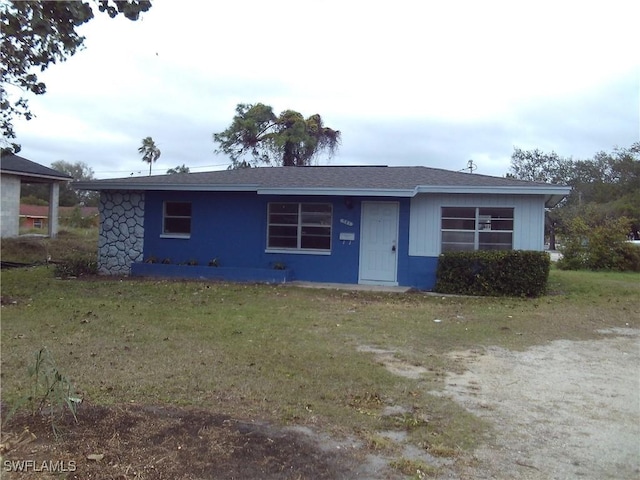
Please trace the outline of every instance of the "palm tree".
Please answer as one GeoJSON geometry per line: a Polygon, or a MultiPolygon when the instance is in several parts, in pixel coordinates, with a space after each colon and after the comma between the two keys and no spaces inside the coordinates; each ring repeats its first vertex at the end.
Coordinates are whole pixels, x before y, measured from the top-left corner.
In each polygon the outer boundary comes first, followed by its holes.
{"type": "Polygon", "coordinates": [[[231,169],[257,165],[262,163],[286,166],[304,166],[311,165],[315,157],[325,151],[331,158],[340,144],[341,132],[325,126],[319,113],[305,119],[299,112],[291,110],[284,111],[277,117],[271,107],[258,102],[257,104],[239,104],[236,108],[236,114],[230,127],[222,132],[214,134],[214,141],[221,146],[215,152],[229,155],[232,161],[231,169]]]}
{"type": "Polygon", "coordinates": [[[147,137],[142,140],[142,145],[138,148],[138,152],[142,155],[142,159],[144,162],[148,162],[150,167],[149,171],[149,175],[151,175],[152,167],[152,163],[157,161],[161,154],[161,152],[155,143],[152,137],[147,137]]]}

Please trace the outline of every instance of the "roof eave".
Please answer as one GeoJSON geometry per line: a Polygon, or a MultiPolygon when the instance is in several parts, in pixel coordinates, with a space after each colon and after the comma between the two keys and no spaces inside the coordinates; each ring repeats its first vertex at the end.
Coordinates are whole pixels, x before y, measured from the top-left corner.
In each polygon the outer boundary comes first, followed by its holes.
{"type": "Polygon", "coordinates": [[[545,207],[548,208],[552,208],[558,205],[567,195],[568,194],[563,194],[561,195],[549,195],[545,197],[545,207]]]}
{"type": "Polygon", "coordinates": [[[73,178],[70,176],[59,176],[40,174],[33,173],[29,173],[5,169],[1,169],[0,173],[10,175],[18,176],[24,178],[29,178],[47,180],[51,180],[59,182],[67,182],[72,181],[73,178]]]}
{"type": "Polygon", "coordinates": [[[398,189],[370,188],[295,187],[268,187],[262,188],[256,184],[225,185],[219,184],[172,184],[162,183],[132,182],[126,181],[104,181],[75,182],[71,184],[75,189],[100,191],[105,190],[165,191],[255,192],[260,195],[266,195],[301,196],[305,195],[328,196],[361,196],[384,197],[401,197],[410,198],[420,193],[471,194],[484,194],[543,195],[547,206],[554,206],[570,193],[570,187],[549,185],[513,186],[462,186],[440,185],[420,185],[414,188],[398,189]]]}

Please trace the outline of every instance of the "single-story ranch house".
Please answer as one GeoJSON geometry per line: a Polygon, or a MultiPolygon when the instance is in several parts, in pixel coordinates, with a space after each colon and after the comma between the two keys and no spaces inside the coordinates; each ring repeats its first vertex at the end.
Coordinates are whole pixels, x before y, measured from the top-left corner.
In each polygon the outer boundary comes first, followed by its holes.
{"type": "Polygon", "coordinates": [[[427,290],[433,288],[439,254],[452,250],[513,249],[543,251],[544,245],[545,207],[552,207],[570,192],[569,187],[422,167],[363,166],[359,167],[319,166],[315,167],[269,167],[90,181],[75,184],[76,188],[100,191],[99,271],[103,274],[182,276],[257,281],[300,281],[407,286],[427,290]]]}

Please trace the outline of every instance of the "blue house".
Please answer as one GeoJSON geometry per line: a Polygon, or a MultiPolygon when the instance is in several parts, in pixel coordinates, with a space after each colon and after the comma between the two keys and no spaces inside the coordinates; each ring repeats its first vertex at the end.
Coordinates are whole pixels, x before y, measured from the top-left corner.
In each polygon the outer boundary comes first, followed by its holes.
{"type": "Polygon", "coordinates": [[[433,288],[439,254],[452,250],[512,249],[543,251],[545,208],[553,206],[569,193],[569,187],[422,167],[395,167],[369,166],[357,167],[319,166],[315,167],[271,167],[100,180],[75,184],[76,188],[100,191],[99,272],[113,275],[154,275],[254,281],[301,281],[403,286],[427,290],[433,288]]]}

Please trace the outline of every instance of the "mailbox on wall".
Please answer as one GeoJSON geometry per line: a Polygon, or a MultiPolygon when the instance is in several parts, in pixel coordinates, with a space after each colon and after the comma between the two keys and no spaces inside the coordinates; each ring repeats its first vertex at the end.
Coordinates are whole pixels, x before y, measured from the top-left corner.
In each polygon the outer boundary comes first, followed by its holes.
{"type": "Polygon", "coordinates": [[[355,233],[349,232],[341,232],[339,235],[339,240],[343,242],[350,242],[355,241],[355,233]]]}

